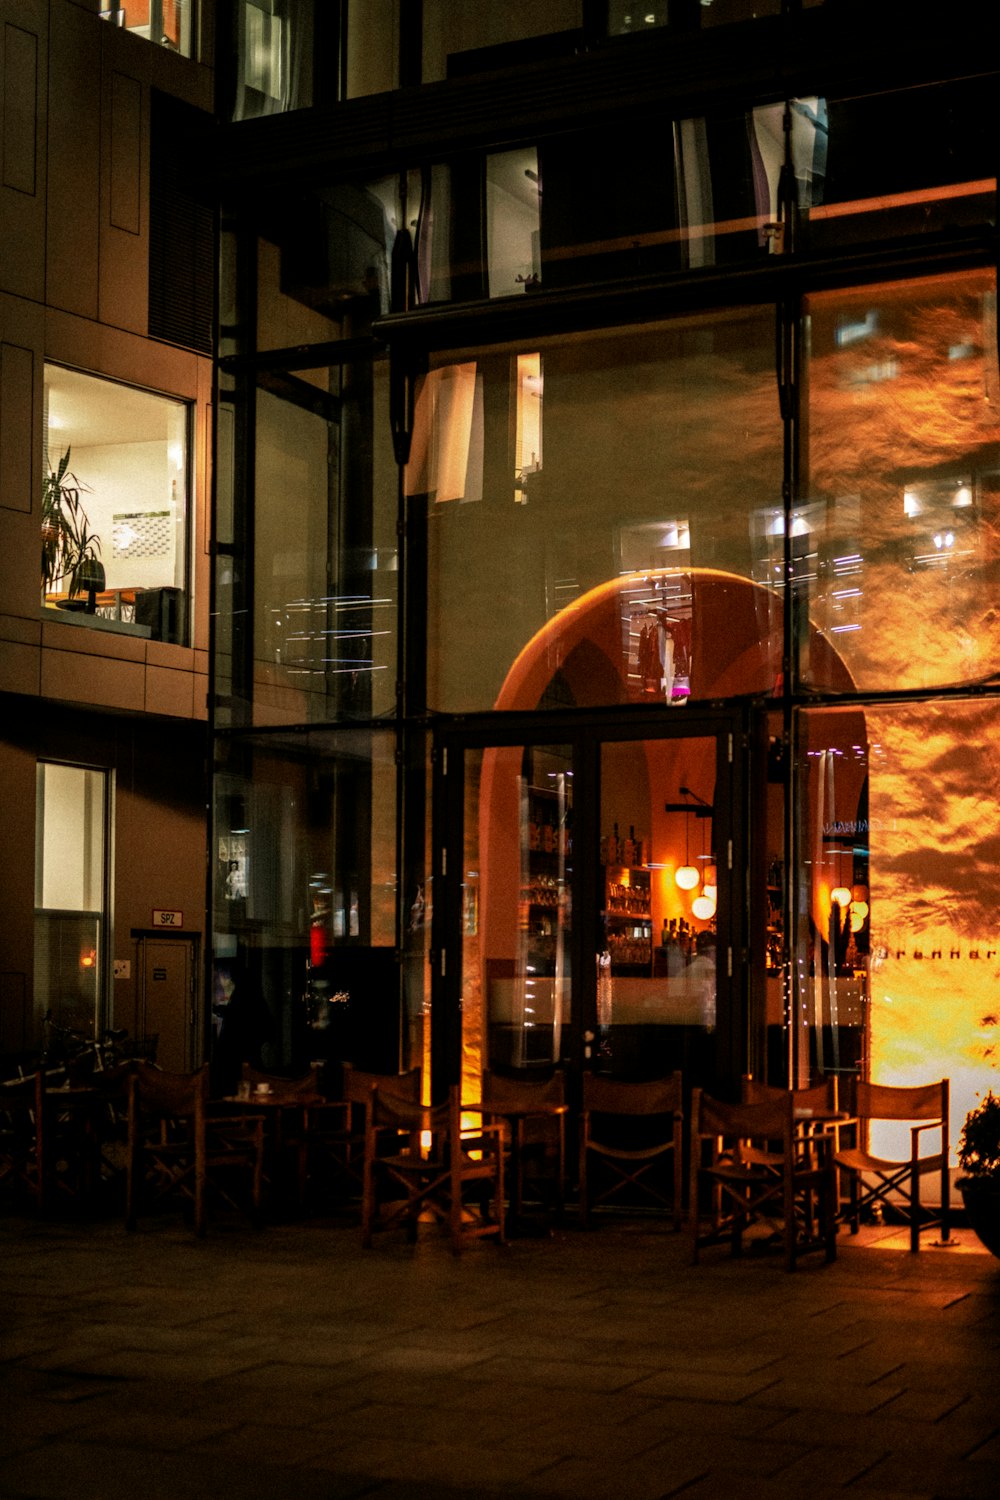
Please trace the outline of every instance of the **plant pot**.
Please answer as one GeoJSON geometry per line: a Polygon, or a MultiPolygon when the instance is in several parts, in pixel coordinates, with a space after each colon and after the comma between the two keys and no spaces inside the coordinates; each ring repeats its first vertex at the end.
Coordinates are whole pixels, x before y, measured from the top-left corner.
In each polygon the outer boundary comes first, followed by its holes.
{"type": "Polygon", "coordinates": [[[962,1195],[970,1225],[984,1246],[995,1256],[1000,1258],[1000,1179],[964,1177],[959,1179],[956,1185],[962,1195]]]}

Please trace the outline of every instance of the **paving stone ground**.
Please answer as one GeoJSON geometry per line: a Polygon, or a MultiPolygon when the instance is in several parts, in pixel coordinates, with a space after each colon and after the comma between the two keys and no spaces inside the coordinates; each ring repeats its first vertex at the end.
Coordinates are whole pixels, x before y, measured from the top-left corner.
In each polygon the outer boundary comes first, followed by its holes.
{"type": "Polygon", "coordinates": [[[952,1250],[930,1245],[912,1257],[887,1235],[842,1240],[835,1265],[805,1262],[790,1276],[770,1254],[733,1261],[723,1248],[691,1266],[686,1240],[656,1222],[607,1219],[589,1233],[570,1228],[502,1247],[483,1241],[457,1261],[431,1229],[414,1248],[389,1235],[365,1253],[354,1223],[315,1220],[252,1231],[237,1221],[215,1224],[201,1243],[177,1219],[148,1220],[132,1235],[115,1222],[47,1223],[9,1215],[0,1217],[0,1492],[2,1500],[431,1500],[571,1497],[575,1500],[772,1500],[988,1500],[1000,1494],[1000,1262],[979,1251],[967,1230],[952,1250]]]}

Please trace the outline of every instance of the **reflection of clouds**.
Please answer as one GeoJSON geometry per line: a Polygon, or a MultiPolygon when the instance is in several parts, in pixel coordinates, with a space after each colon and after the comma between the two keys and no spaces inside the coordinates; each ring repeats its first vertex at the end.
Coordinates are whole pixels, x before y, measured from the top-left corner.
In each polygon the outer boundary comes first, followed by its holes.
{"type": "Polygon", "coordinates": [[[1000,464],[1000,417],[995,400],[995,352],[987,335],[985,300],[995,286],[992,272],[870,288],[863,295],[838,293],[812,299],[812,358],[809,365],[809,495],[831,501],[828,543],[834,546],[845,533],[832,502],[848,494],[860,495],[865,594],[862,629],[837,641],[859,686],[899,686],[966,680],[992,668],[1000,642],[995,575],[1000,548],[1000,510],[995,472],[1000,464]],[[979,514],[943,506],[941,514],[953,515],[963,554],[943,567],[916,566],[914,558],[934,548],[933,535],[941,517],[903,517],[903,485],[927,474],[947,489],[947,479],[968,473],[978,479],[979,514]],[[835,331],[846,315],[875,308],[874,333],[846,347],[836,347],[835,331]]]}
{"type": "Polygon", "coordinates": [[[985,1091],[1000,1084],[1000,1061],[996,1041],[996,998],[1000,984],[1000,932],[997,896],[1000,843],[994,799],[1000,776],[1000,711],[995,703],[967,702],[866,709],[868,738],[882,749],[871,761],[870,804],[872,827],[870,882],[875,939],[887,949],[885,960],[872,970],[871,1025],[872,1076],[879,1082],[903,1084],[950,1076],[952,1092],[952,1140],[954,1144],[967,1111],[985,1091]]]}

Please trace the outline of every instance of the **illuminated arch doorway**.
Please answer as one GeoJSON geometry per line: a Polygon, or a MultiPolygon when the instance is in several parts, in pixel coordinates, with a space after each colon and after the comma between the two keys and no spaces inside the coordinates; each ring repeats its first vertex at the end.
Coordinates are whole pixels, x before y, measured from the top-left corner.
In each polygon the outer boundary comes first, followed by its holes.
{"type": "MultiPolygon", "coordinates": [[[[706,1059],[707,1048],[655,1049],[653,1025],[691,1027],[715,1028],[715,1001],[678,984],[671,1005],[665,987],[666,939],[682,921],[688,971],[722,918],[750,950],[746,987],[756,996],[761,1039],[752,1050],[757,1068],[770,1052],[771,1070],[857,1064],[862,1052],[869,918],[845,939],[850,902],[859,910],[867,872],[867,833],[862,814],[867,766],[850,748],[864,745],[864,715],[850,707],[824,715],[822,745],[809,746],[800,794],[803,828],[851,828],[835,841],[818,831],[806,888],[798,888],[800,950],[810,951],[813,974],[802,975],[797,1004],[791,1003],[781,962],[782,883],[784,784],[768,779],[767,731],[780,730],[781,596],[748,579],[717,570],[664,570],[618,577],[588,592],[541,628],[514,661],[494,706],[520,726],[507,744],[495,724],[483,730],[465,777],[460,858],[464,870],[461,951],[462,1072],[471,1098],[483,1066],[538,1067],[575,1055],[600,1067],[601,1015],[616,1004],[637,1028],[632,1053],[706,1059]],[[573,977],[571,957],[587,969],[615,944],[610,909],[619,903],[631,914],[629,963],[609,994],[588,973],[573,977]],[[748,734],[737,734],[736,758],[746,762],[730,781],[720,738],[755,719],[758,750],[751,774],[748,734]],[[684,842],[700,876],[687,899],[675,885],[684,842]],[[629,875],[611,881],[608,841],[630,844],[629,875]],[[556,789],[547,849],[533,848],[546,807],[546,781],[556,789]],[[714,910],[699,918],[692,905],[711,884],[721,884],[714,910]],[[581,761],[591,767],[585,786],[599,807],[580,808],[581,761]],[[536,972],[546,944],[555,952],[545,987],[536,972]],[[617,807],[646,809],[645,820],[613,817],[617,807]],[[571,993],[575,986],[589,1001],[583,1019],[571,993]],[[725,869],[731,839],[739,855],[736,869],[725,869]],[[575,1025],[579,1034],[575,1054],[566,1032],[575,1025]],[[592,849],[581,851],[578,840],[585,830],[592,849]],[[846,880],[852,901],[841,906],[846,880]],[[707,864],[717,881],[702,878],[707,864]]],[[[850,676],[826,637],[811,629],[807,649],[827,681],[851,692],[850,676]]],[[[723,955],[731,973],[740,959],[723,955]]]]}

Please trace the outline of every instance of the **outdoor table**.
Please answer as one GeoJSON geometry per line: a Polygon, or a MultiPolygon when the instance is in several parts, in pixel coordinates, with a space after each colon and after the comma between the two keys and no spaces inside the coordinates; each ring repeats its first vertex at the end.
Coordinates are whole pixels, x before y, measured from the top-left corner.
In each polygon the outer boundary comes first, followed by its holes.
{"type": "Polygon", "coordinates": [[[564,1213],[565,1181],[565,1140],[563,1123],[570,1107],[564,1102],[535,1101],[520,1107],[479,1102],[461,1105],[464,1112],[481,1114],[486,1119],[499,1119],[508,1125],[510,1134],[512,1177],[510,1197],[510,1217],[515,1223],[524,1218],[523,1192],[524,1184],[524,1154],[526,1125],[532,1120],[559,1120],[559,1153],[557,1187],[557,1212],[560,1220],[564,1213]]]}
{"type": "Polygon", "coordinates": [[[256,1090],[245,1096],[233,1095],[210,1101],[209,1109],[210,1117],[217,1107],[224,1106],[227,1112],[235,1112],[248,1118],[261,1117],[265,1120],[265,1177],[275,1191],[276,1196],[284,1196],[279,1190],[281,1180],[280,1165],[286,1146],[291,1140],[290,1118],[301,1113],[302,1128],[295,1142],[297,1150],[304,1150],[307,1142],[309,1109],[331,1103],[318,1093],[296,1094],[273,1090],[262,1092],[256,1090]]]}

